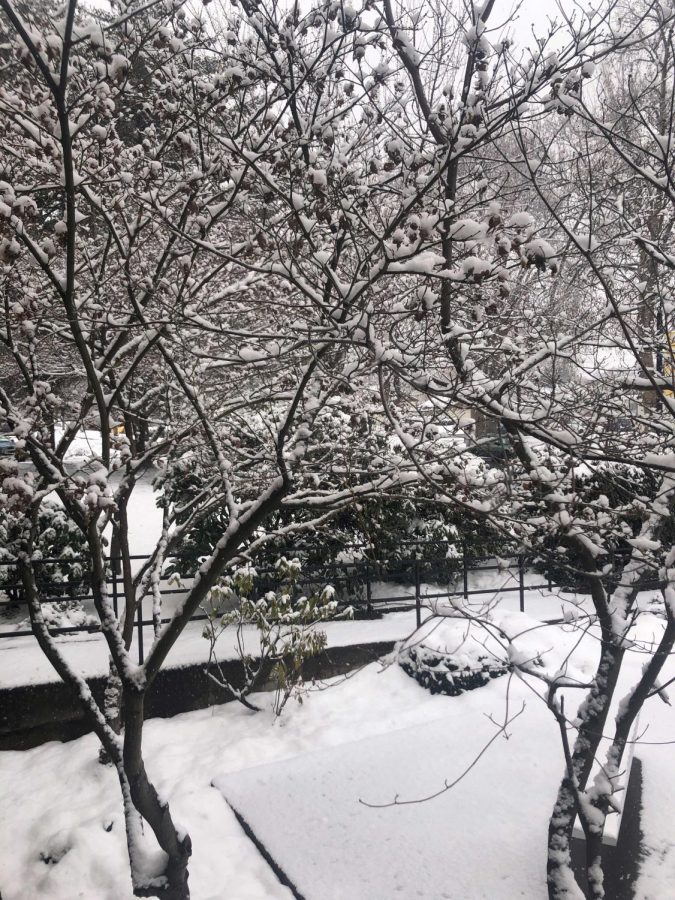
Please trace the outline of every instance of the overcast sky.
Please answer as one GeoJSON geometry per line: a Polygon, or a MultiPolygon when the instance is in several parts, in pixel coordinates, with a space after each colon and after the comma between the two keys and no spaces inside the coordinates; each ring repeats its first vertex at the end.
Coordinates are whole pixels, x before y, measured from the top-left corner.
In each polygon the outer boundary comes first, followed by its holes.
{"type": "MultiPolygon", "coordinates": [[[[548,17],[555,17],[558,12],[558,3],[554,0],[522,0],[517,21],[513,22],[511,26],[515,33],[514,37],[521,43],[528,43],[532,34],[532,25],[535,25],[535,34],[540,35],[546,32],[548,23],[548,17]]],[[[515,0],[497,0],[491,20],[496,23],[505,21],[516,5],[515,0]]],[[[81,0],[83,6],[88,6],[92,8],[110,8],[109,0],[81,0]]],[[[563,6],[568,9],[573,8],[574,0],[562,0],[563,6]]]]}
{"type": "MultiPolygon", "coordinates": [[[[532,42],[533,26],[536,36],[545,36],[548,30],[550,18],[560,18],[559,6],[556,0],[523,0],[517,15],[510,25],[515,40],[521,44],[528,44],[532,42]]],[[[508,3],[503,0],[497,0],[491,21],[502,23],[508,16],[509,12],[515,8],[515,3],[508,3]]],[[[570,12],[574,7],[573,0],[562,0],[562,7],[570,12]]]]}

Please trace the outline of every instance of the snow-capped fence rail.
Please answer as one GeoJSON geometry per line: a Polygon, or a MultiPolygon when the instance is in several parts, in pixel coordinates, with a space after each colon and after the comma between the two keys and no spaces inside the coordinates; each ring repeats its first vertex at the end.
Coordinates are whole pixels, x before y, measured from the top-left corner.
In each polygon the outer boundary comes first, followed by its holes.
{"type": "MultiPolygon", "coordinates": [[[[421,623],[424,610],[454,598],[485,600],[497,594],[517,594],[519,610],[524,611],[526,591],[551,589],[551,582],[533,583],[526,559],[522,556],[506,559],[455,552],[455,545],[448,545],[445,555],[438,554],[439,542],[433,542],[434,554],[425,554],[426,545],[415,542],[408,555],[394,559],[377,560],[359,557],[365,548],[351,548],[351,558],[314,565],[304,563],[298,588],[308,595],[320,590],[327,584],[333,585],[341,602],[354,608],[357,617],[376,617],[385,612],[415,610],[417,625],[421,623]]],[[[41,559],[42,576],[39,580],[44,613],[52,633],[56,635],[74,635],[99,631],[99,623],[95,615],[86,559],[74,558],[41,559]]],[[[33,632],[23,602],[17,562],[4,560],[0,564],[0,650],[3,638],[28,637],[33,632]]],[[[162,623],[166,625],[189,585],[189,577],[180,583],[169,573],[176,570],[174,558],[167,561],[160,585],[162,600],[162,623]]],[[[107,560],[107,586],[115,615],[120,616],[124,607],[124,583],[121,557],[111,555],[107,560]]],[[[139,663],[144,661],[144,629],[156,624],[149,612],[153,597],[148,596],[136,606],[134,631],[139,663]]],[[[274,568],[258,568],[257,590],[261,595],[275,583],[274,568]]],[[[147,557],[131,556],[129,561],[135,570],[141,568],[147,557]]],[[[193,621],[206,620],[206,612],[200,612],[193,617],[193,621]]]]}

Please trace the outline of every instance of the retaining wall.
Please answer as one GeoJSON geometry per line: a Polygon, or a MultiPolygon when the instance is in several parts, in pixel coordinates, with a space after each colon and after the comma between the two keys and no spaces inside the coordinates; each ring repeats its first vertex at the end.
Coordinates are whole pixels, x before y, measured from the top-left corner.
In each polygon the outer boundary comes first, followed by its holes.
{"type": "MultiPolygon", "coordinates": [[[[61,681],[42,684],[34,684],[0,690],[0,750],[24,750],[52,740],[72,740],[90,731],[74,690],[61,681]]],[[[168,717],[181,713],[231,701],[233,697],[217,686],[206,674],[204,662],[175,668],[169,667],[161,669],[146,696],[145,718],[168,717]]],[[[329,648],[306,663],[303,673],[306,680],[331,678],[366,664],[390,652],[394,646],[393,640],[329,648]]],[[[239,660],[221,662],[221,667],[228,681],[236,687],[243,683],[243,667],[239,660]]],[[[98,702],[102,702],[106,678],[98,677],[87,681],[98,702]]],[[[270,665],[258,690],[272,690],[273,686],[269,679],[270,665]]]]}

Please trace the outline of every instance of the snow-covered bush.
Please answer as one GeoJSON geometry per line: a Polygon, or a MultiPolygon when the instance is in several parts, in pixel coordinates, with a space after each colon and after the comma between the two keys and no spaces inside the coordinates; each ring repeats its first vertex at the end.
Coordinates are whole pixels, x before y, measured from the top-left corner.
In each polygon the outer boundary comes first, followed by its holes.
{"type": "MultiPolygon", "coordinates": [[[[100,631],[100,623],[96,615],[87,612],[81,600],[62,600],[42,604],[43,619],[50,629],[74,628],[92,631],[100,631]]],[[[30,617],[26,616],[16,623],[15,627],[19,630],[27,629],[31,627],[30,617]]]]}
{"type": "Polygon", "coordinates": [[[274,693],[273,708],[275,715],[279,716],[288,700],[294,696],[301,702],[304,682],[303,667],[306,661],[318,655],[326,645],[326,634],[316,626],[327,621],[351,617],[351,609],[338,609],[332,586],[326,585],[320,593],[310,596],[301,595],[296,587],[302,568],[297,559],[288,560],[284,556],[276,564],[277,587],[262,594],[257,590],[257,571],[251,566],[241,567],[210,590],[204,609],[209,616],[202,635],[211,643],[207,671],[212,680],[249,708],[257,709],[246,697],[268,679],[272,682],[274,693]],[[243,667],[243,684],[237,687],[229,681],[218,662],[217,645],[224,634],[229,635],[233,630],[236,636],[235,652],[243,667]]]}
{"type": "MultiPolygon", "coordinates": [[[[405,496],[373,496],[346,507],[332,518],[326,526],[293,534],[292,547],[285,536],[273,538],[256,553],[256,564],[259,574],[272,569],[279,554],[290,553],[301,560],[305,574],[318,581],[333,580],[337,598],[342,602],[353,602],[362,597],[367,573],[369,578],[411,584],[415,582],[417,567],[424,581],[446,583],[461,569],[463,552],[470,559],[509,552],[508,541],[478,515],[437,501],[424,489],[416,487],[407,490],[405,496]]],[[[202,559],[210,554],[228,522],[228,510],[224,503],[185,533],[167,569],[167,573],[187,577],[194,576],[202,559]]],[[[204,477],[192,460],[178,478],[172,480],[172,501],[188,508],[191,500],[200,489],[204,477]]],[[[281,508],[265,526],[265,532],[283,531],[298,521],[298,511],[281,508]]]]}
{"type": "MultiPolygon", "coordinates": [[[[88,592],[90,565],[87,559],[87,546],[81,531],[69,517],[61,504],[45,499],[38,513],[33,557],[36,582],[42,598],[64,598],[64,602],[42,604],[45,617],[56,625],[70,608],[67,603],[88,592]]],[[[0,507],[0,591],[4,591],[10,600],[20,604],[23,599],[20,575],[16,562],[18,554],[23,550],[26,544],[30,522],[19,512],[0,507]]]]}
{"type": "Polygon", "coordinates": [[[432,619],[423,626],[421,636],[419,631],[398,648],[397,660],[403,670],[433,694],[440,693],[456,696],[487,684],[491,680],[507,673],[509,667],[507,654],[502,646],[482,629],[475,627],[466,619],[441,619],[432,619]]]}

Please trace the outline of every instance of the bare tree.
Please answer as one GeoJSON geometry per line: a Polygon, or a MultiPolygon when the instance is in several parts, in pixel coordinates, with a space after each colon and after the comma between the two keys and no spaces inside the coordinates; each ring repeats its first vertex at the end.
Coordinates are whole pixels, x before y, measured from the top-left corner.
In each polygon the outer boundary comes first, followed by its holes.
{"type": "MultiPolygon", "coordinates": [[[[672,368],[659,362],[671,354],[673,277],[673,99],[672,58],[672,11],[647,4],[627,17],[618,9],[608,11],[610,26],[628,29],[614,47],[615,65],[636,73],[622,93],[612,81],[612,70],[598,87],[594,61],[588,60],[571,76],[559,70],[560,55],[550,54],[551,94],[514,121],[513,136],[520,150],[514,161],[510,142],[492,145],[537,195],[538,222],[528,210],[509,219],[525,268],[539,274],[518,287],[523,303],[504,331],[498,318],[468,316],[466,309],[451,305],[445,331],[453,340],[431,336],[426,354],[437,353],[438,367],[434,374],[440,395],[451,383],[455,396],[500,424],[514,452],[499,486],[474,480],[470,493],[488,514],[507,523],[535,553],[551,554],[582,575],[592,598],[594,614],[584,626],[598,636],[598,667],[590,682],[573,684],[563,673],[545,673],[526,660],[513,663],[521,675],[546,683],[545,699],[560,728],[565,766],[549,831],[548,880],[551,900],[579,895],[570,867],[570,841],[577,816],[586,835],[588,880],[591,897],[603,897],[602,834],[621,784],[622,762],[636,716],[646,699],[660,696],[659,675],[674,642],[672,517],[674,505],[672,368]],[[657,579],[662,593],[663,632],[649,649],[640,679],[618,703],[614,726],[609,717],[626,654],[633,646],[633,629],[640,612],[638,593],[650,579],[657,579]],[[552,267],[568,290],[582,289],[586,312],[560,329],[560,320],[542,320],[537,300],[549,292],[541,278],[552,267]],[[601,473],[606,491],[589,492],[582,487],[578,466],[601,473]],[[574,686],[588,691],[574,718],[567,715],[562,695],[574,686]],[[567,124],[544,139],[536,117],[553,111],[567,124]],[[600,765],[605,778],[591,778],[606,735],[610,744],[600,765]],[[551,377],[563,364],[571,368],[575,377],[551,377]]],[[[424,468],[418,447],[409,442],[410,455],[424,468]]]]}
{"type": "MultiPolygon", "coordinates": [[[[504,313],[514,271],[556,269],[555,252],[515,196],[511,210],[481,167],[485,148],[512,124],[517,131],[545,90],[566,107],[583,108],[580,86],[590,64],[635,41],[636,27],[614,27],[608,12],[572,24],[570,40],[555,55],[542,43],[525,60],[488,31],[494,4],[432,7],[433,28],[421,28],[421,15],[391,4],[319,4],[309,9],[245,0],[233,11],[189,12],[179,0],[117,5],[112,16],[84,14],[73,0],[55,18],[0,0],[3,17],[0,253],[4,302],[3,379],[0,414],[11,423],[33,470],[2,463],[1,503],[24,514],[27,529],[18,553],[34,634],[59,676],[76,691],[94,731],[117,770],[123,797],[133,887],[137,896],[188,897],[189,835],[178,828],[145,772],[142,748],[144,698],[172,647],[224,572],[278,535],[314,528],[360,497],[423,482],[442,498],[501,522],[505,515],[520,522],[522,539],[535,541],[529,506],[514,507],[512,480],[473,484],[456,444],[435,442],[431,425],[459,433],[458,405],[503,422],[549,521],[560,522],[565,502],[548,498],[543,470],[526,438],[534,437],[577,458],[598,458],[590,428],[570,441],[560,422],[574,402],[597,408],[597,397],[583,385],[576,394],[542,396],[535,374],[610,322],[625,322],[607,279],[592,268],[610,301],[586,326],[552,341],[523,330],[504,313]],[[110,705],[100,709],[84,679],[70,667],[45,623],[35,573],[35,541],[39,506],[54,493],[87,540],[96,609],[111,661],[110,705]],[[381,389],[380,415],[406,452],[354,468],[342,466],[353,432],[327,456],[321,422],[352,412],[358,385],[381,389]],[[162,626],[160,573],[182,536],[216,507],[227,511],[221,535],[168,624],[162,626]],[[154,464],[162,464],[163,531],[146,565],[132,572],[128,505],[140,478],[154,464]],[[130,658],[134,614],[145,596],[153,597],[154,641],[142,666],[130,658]],[[122,560],[125,610],[118,620],[107,590],[105,531],[111,525],[122,560]],[[102,448],[74,473],[65,465],[67,451],[83,426],[98,430],[102,448]],[[179,503],[178,480],[196,459],[204,478],[187,503],[179,503]],[[163,870],[148,867],[142,824],[148,824],[165,856],[163,870]],[[57,362],[81,396],[58,392],[50,377],[57,362]],[[289,525],[271,527],[280,508],[296,512],[289,525]],[[394,404],[386,386],[393,378],[402,390],[394,404]],[[50,438],[57,418],[65,423],[58,441],[50,438]],[[429,415],[419,414],[418,402],[430,400],[429,415]]],[[[621,655],[602,575],[588,562],[606,634],[605,666],[619,666],[621,655]]],[[[635,559],[629,588],[620,601],[626,613],[644,565],[635,559]]],[[[566,537],[588,551],[583,531],[570,523],[566,537]]],[[[660,513],[654,512],[644,539],[655,540],[660,513]]],[[[649,384],[663,393],[663,382],[643,366],[649,384]]],[[[642,242],[659,262],[666,250],[642,242]]]]}

